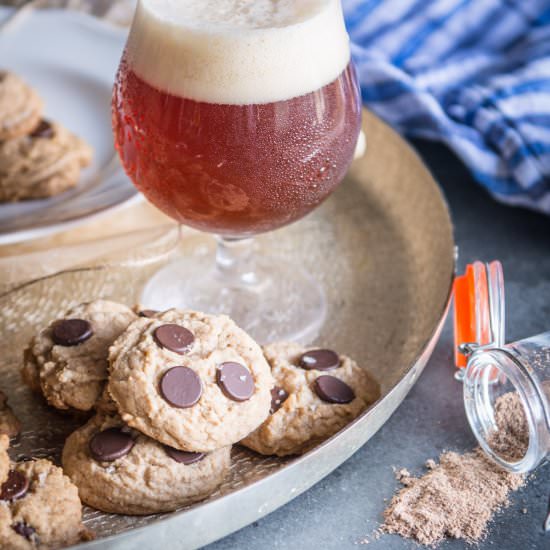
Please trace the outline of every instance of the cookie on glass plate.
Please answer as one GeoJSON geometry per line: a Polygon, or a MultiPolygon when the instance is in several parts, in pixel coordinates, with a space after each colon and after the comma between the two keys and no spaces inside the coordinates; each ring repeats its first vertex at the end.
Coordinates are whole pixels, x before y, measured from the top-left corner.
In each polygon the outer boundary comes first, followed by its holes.
{"type": "MultiPolygon", "coordinates": [[[[48,460],[41,459],[12,464],[5,480],[0,486],[0,550],[29,550],[37,548],[55,548],[72,545],[93,538],[90,532],[86,530],[82,523],[82,508],[77,488],[62,471],[48,460]]],[[[3,456],[8,454],[0,449],[0,464],[3,456]]]]}
{"type": "Polygon", "coordinates": [[[62,459],[64,470],[78,487],[82,500],[93,507],[109,513],[141,515],[172,511],[182,506],[204,499],[216,490],[228,474],[231,462],[231,447],[225,447],[206,454],[184,452],[165,446],[130,428],[117,416],[109,416],[98,414],[85,425],[69,436],[64,447],[62,459]]]}
{"type": "Polygon", "coordinates": [[[258,429],[241,441],[241,444],[261,454],[284,456],[304,453],[337,432],[364,411],[379,395],[379,386],[371,376],[352,359],[328,349],[305,349],[294,343],[278,343],[265,346],[264,353],[271,366],[275,384],[271,391],[272,399],[270,415],[258,429]]]}
{"type": "Polygon", "coordinates": [[[268,415],[271,401],[270,389],[274,385],[270,369],[259,346],[227,316],[206,314],[189,310],[181,311],[173,309],[150,318],[142,317],[132,323],[110,349],[110,374],[108,390],[125,422],[150,437],[172,447],[187,451],[207,452],[229,445],[242,439],[263,422],[268,415]]]}
{"type": "Polygon", "coordinates": [[[0,142],[0,202],[7,202],[52,197],[77,185],[82,169],[90,164],[92,159],[92,148],[82,140],[57,123],[42,120],[36,128],[29,134],[2,142],[0,142]]]}
{"type": "Polygon", "coordinates": [[[108,352],[110,346],[136,317],[132,310],[125,305],[106,300],[96,300],[81,304],[69,310],[62,319],[57,319],[33,338],[24,353],[24,362],[22,372],[24,381],[34,390],[43,394],[49,404],[59,409],[86,411],[91,410],[102,396],[108,373],[108,352]]]}
{"type": "Polygon", "coordinates": [[[6,71],[0,71],[0,142],[16,138],[31,133],[38,125],[42,115],[43,109],[43,103],[37,93],[19,77],[13,73],[6,71]]]}

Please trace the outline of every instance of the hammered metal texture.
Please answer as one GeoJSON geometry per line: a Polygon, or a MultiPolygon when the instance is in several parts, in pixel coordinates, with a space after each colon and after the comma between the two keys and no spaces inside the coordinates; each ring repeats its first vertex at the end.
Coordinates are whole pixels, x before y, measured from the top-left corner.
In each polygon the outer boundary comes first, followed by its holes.
{"type": "MultiPolygon", "coordinates": [[[[320,208],[301,222],[260,239],[263,250],[304,267],[324,286],[329,303],[328,316],[318,341],[351,355],[372,372],[381,384],[381,399],[364,415],[330,442],[300,460],[264,458],[236,447],[233,452],[233,467],[229,478],[214,496],[179,513],[142,517],[111,516],[86,508],[85,521],[99,539],[170,517],[179,527],[187,517],[197,517],[187,511],[203,511],[201,518],[208,518],[207,508],[218,509],[223,498],[282,469],[301,472],[291,485],[271,490],[272,501],[267,501],[253,513],[260,517],[308,487],[342,461],[378,429],[403,398],[420,373],[433,345],[434,335],[447,307],[453,272],[454,245],[448,213],[437,187],[421,163],[400,138],[374,117],[368,115],[365,123],[369,142],[367,155],[355,163],[340,189],[320,208]],[[308,459],[317,460],[318,469],[306,479],[304,473],[308,459]],[[344,450],[338,446],[338,438],[348,442],[345,431],[356,434],[344,450]],[[325,457],[322,468],[319,456],[323,452],[325,457]]],[[[22,349],[35,331],[74,304],[100,297],[115,299],[130,304],[135,303],[146,280],[166,262],[165,254],[157,262],[151,249],[151,257],[141,264],[121,262],[62,273],[21,287],[0,296],[0,328],[3,354],[0,358],[0,385],[23,424],[24,432],[11,449],[12,458],[27,456],[47,456],[59,463],[60,450],[67,435],[84,421],[53,411],[21,384],[19,373],[22,349]]],[[[238,519],[239,510],[235,509],[232,526],[216,526],[211,532],[195,536],[194,546],[219,537],[251,520],[251,513],[238,519]]],[[[187,232],[181,242],[180,253],[189,254],[212,247],[212,240],[206,236],[187,232]]],[[[163,543],[156,536],[168,531],[171,524],[165,521],[156,530],[151,526],[139,535],[151,548],[163,543]]],[[[267,493],[265,483],[256,490],[243,492],[243,500],[267,493]]],[[[105,546],[112,547],[118,543],[111,539],[105,546]]]]}

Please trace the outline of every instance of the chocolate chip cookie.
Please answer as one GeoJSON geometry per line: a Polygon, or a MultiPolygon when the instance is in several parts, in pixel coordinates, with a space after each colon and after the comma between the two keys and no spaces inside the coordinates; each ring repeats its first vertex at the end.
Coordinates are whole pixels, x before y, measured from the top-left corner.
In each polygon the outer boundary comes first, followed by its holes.
{"type": "Polygon", "coordinates": [[[62,471],[47,460],[34,460],[13,465],[6,480],[0,487],[0,550],[23,550],[41,548],[58,548],[91,539],[91,535],[82,524],[82,510],[77,488],[62,471]]]}
{"type": "Polygon", "coordinates": [[[271,391],[272,401],[269,418],[257,429],[240,443],[262,454],[283,456],[303,453],[333,435],[361,413],[379,396],[379,387],[372,377],[352,359],[328,349],[307,350],[295,343],[279,343],[266,346],[263,351],[271,366],[275,384],[271,391]]]}
{"type": "Polygon", "coordinates": [[[81,169],[90,164],[92,157],[92,150],[85,142],[58,124],[44,120],[29,134],[2,142],[0,142],[0,202],[9,202],[50,197],[65,191],[77,184],[79,180],[81,169]]]}
{"type": "Polygon", "coordinates": [[[259,346],[228,317],[173,309],[150,318],[142,317],[131,324],[126,331],[112,346],[110,352],[111,367],[108,388],[125,422],[152,438],[172,447],[187,451],[206,452],[230,445],[246,436],[264,421],[269,412],[273,382],[269,367],[259,346]]]}
{"type": "Polygon", "coordinates": [[[0,434],[4,434],[11,438],[12,437],[16,437],[20,432],[20,423],[9,406],[5,395],[0,389],[0,434]]]}
{"type": "Polygon", "coordinates": [[[185,452],[165,446],[130,428],[117,416],[97,415],[84,426],[69,436],[64,447],[62,460],[64,469],[78,487],[81,498],[86,503],[105,512],[138,515],[172,511],[184,505],[204,499],[216,490],[230,471],[230,446],[206,454],[185,452]]]}
{"type": "Polygon", "coordinates": [[[33,131],[37,126],[42,115],[43,107],[43,103],[37,93],[20,78],[16,75],[10,72],[0,71],[0,142],[25,135],[33,131]]]}
{"type": "Polygon", "coordinates": [[[50,405],[60,409],[73,409],[84,411],[92,409],[102,394],[108,374],[108,348],[137,316],[125,305],[105,300],[96,300],[91,302],[78,305],[67,312],[64,318],[54,321],[34,338],[24,353],[23,378],[31,388],[42,393],[50,405]]]}

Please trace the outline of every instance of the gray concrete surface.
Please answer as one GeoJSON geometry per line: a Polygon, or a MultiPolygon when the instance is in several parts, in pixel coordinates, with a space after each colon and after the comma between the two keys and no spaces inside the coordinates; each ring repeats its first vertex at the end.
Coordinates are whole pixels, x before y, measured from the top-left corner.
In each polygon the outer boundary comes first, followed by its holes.
{"type": "MultiPolygon", "coordinates": [[[[411,472],[420,473],[426,458],[436,457],[445,449],[464,451],[474,447],[474,442],[463,411],[460,385],[452,378],[452,333],[449,321],[426,370],[403,404],[373,439],[337,470],[307,492],[265,518],[210,546],[207,550],[250,549],[279,549],[322,550],[341,549],[396,550],[419,548],[416,544],[396,536],[368,537],[379,525],[385,504],[398,486],[391,467],[407,467],[411,472]],[[368,545],[359,544],[365,537],[370,541],[368,545]]],[[[420,142],[415,145],[442,186],[451,207],[460,254],[459,267],[475,259],[500,259],[504,266],[507,295],[507,339],[511,341],[550,330],[550,218],[529,211],[505,207],[494,202],[476,185],[460,162],[442,146],[420,142]]],[[[550,550],[550,535],[543,535],[541,525],[550,493],[550,465],[542,465],[525,489],[514,494],[511,506],[497,515],[486,540],[478,546],[480,550],[550,550]]],[[[441,545],[442,549],[455,550],[466,546],[462,541],[449,541],[441,545]]]]}

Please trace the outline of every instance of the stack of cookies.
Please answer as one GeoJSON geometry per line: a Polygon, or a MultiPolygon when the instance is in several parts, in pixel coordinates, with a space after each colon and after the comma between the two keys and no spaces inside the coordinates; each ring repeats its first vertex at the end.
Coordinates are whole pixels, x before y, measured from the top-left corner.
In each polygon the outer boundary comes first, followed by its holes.
{"type": "Polygon", "coordinates": [[[307,350],[293,343],[272,344],[263,349],[227,316],[174,309],[162,312],[132,308],[104,299],[78,305],[39,332],[24,352],[23,379],[34,390],[41,393],[51,406],[67,411],[94,414],[88,422],[68,437],[62,455],[63,470],[76,486],[83,502],[105,512],[139,515],[170,511],[209,496],[219,487],[231,469],[231,446],[238,443],[262,454],[283,456],[302,453],[328,438],[365,410],[378,396],[378,386],[370,376],[351,359],[328,349],[307,350]]]}
{"type": "Polygon", "coordinates": [[[73,187],[78,183],[81,169],[90,164],[92,157],[92,150],[86,143],[59,124],[43,118],[43,102],[36,92],[12,72],[0,71],[0,202],[9,202],[50,197],[63,192],[73,187]]]}

